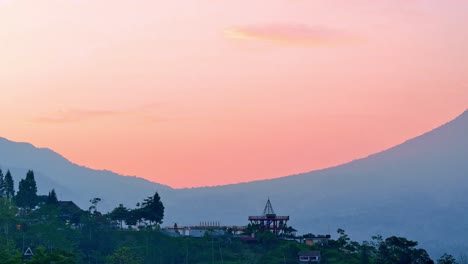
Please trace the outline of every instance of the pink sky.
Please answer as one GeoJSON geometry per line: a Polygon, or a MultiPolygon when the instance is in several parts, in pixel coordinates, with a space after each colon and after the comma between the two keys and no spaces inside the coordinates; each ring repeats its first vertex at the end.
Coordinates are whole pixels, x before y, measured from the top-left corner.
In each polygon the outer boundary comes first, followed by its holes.
{"type": "Polygon", "coordinates": [[[258,0],[250,1],[176,0],[170,1],[134,0],[0,0],[0,136],[53,149],[78,164],[98,169],[107,169],[127,175],[135,175],[175,187],[215,185],[278,177],[336,165],[380,151],[445,123],[468,108],[468,0],[258,0]]]}

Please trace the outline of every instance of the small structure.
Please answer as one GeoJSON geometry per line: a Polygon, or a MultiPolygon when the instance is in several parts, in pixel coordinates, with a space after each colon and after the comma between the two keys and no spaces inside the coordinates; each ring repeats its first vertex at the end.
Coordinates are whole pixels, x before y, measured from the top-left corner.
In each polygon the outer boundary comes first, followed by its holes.
{"type": "Polygon", "coordinates": [[[302,251],[298,253],[299,264],[300,263],[319,263],[321,259],[320,251],[302,251]]]}
{"type": "Polygon", "coordinates": [[[317,245],[324,246],[328,245],[328,243],[331,237],[330,235],[317,235],[307,234],[309,235],[304,235],[303,238],[304,244],[312,246],[313,245],[317,245]]]}
{"type": "Polygon", "coordinates": [[[29,247],[28,247],[23,254],[23,258],[26,259],[31,259],[34,255],[32,249],[29,247]]]}
{"type": "Polygon", "coordinates": [[[216,236],[224,236],[228,227],[222,227],[219,221],[202,221],[199,225],[195,226],[179,226],[178,227],[176,223],[173,227],[167,227],[163,228],[163,232],[170,236],[177,237],[204,237],[205,235],[216,236]]]}
{"type": "Polygon", "coordinates": [[[266,230],[270,231],[276,235],[280,235],[283,230],[286,226],[287,221],[289,220],[289,216],[278,216],[274,211],[269,198],[268,199],[263,212],[263,215],[259,216],[249,216],[248,220],[250,221],[251,225],[255,226],[260,230],[266,230]]]}

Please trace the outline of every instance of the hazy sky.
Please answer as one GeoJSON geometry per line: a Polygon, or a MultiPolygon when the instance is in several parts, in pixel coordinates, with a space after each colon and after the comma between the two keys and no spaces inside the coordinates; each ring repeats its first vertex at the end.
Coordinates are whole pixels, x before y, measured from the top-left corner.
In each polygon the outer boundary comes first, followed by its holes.
{"type": "Polygon", "coordinates": [[[377,152],[441,125],[468,108],[468,1],[464,0],[216,0],[40,0],[0,0],[0,136],[53,149],[76,163],[98,169],[107,169],[129,175],[136,175],[175,187],[213,185],[277,177],[332,166],[377,152]]]}

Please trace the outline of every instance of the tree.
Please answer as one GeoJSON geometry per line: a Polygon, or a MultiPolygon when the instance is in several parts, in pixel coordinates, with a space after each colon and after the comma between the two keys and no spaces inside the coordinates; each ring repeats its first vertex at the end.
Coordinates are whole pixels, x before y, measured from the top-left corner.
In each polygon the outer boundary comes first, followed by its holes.
{"type": "Polygon", "coordinates": [[[107,258],[107,263],[112,264],[138,264],[143,262],[138,258],[138,255],[131,251],[131,249],[127,247],[124,247],[117,249],[114,253],[107,258]]]}
{"type": "Polygon", "coordinates": [[[375,249],[370,242],[366,241],[364,241],[360,247],[360,263],[363,264],[370,264],[371,262],[371,257],[372,257],[374,253],[374,249],[375,249]]]}
{"type": "Polygon", "coordinates": [[[337,233],[341,236],[339,236],[338,240],[337,240],[340,246],[340,247],[344,247],[349,243],[350,239],[343,229],[339,228],[337,231],[337,233]]]}
{"type": "Polygon", "coordinates": [[[142,207],[139,209],[141,213],[142,218],[146,219],[146,220],[150,221],[150,224],[154,223],[161,224],[164,216],[164,206],[161,201],[160,198],[159,194],[157,192],[152,196],[146,198],[142,204],[142,207]]]}
{"type": "Polygon", "coordinates": [[[274,248],[279,242],[279,240],[277,236],[271,232],[267,230],[263,230],[256,233],[256,235],[255,235],[257,239],[262,245],[264,249],[270,250],[274,248]]]}
{"type": "Polygon", "coordinates": [[[91,206],[89,208],[89,212],[94,215],[100,215],[100,213],[101,212],[97,211],[97,206],[98,204],[101,200],[102,199],[97,197],[95,198],[94,198],[90,200],[91,206]]]}
{"type": "Polygon", "coordinates": [[[9,170],[7,170],[7,172],[4,177],[5,189],[5,195],[8,199],[12,199],[14,197],[15,193],[14,186],[14,182],[11,174],[9,170]]]}
{"type": "Polygon", "coordinates": [[[418,243],[414,241],[408,240],[406,238],[393,236],[382,241],[378,247],[378,259],[382,261],[381,263],[393,263],[419,263],[432,264],[434,263],[430,258],[427,252],[423,249],[415,249],[418,243]]]}
{"type": "Polygon", "coordinates": [[[8,239],[6,243],[0,243],[0,261],[1,263],[10,264],[14,264],[23,263],[22,260],[22,255],[20,251],[15,247],[15,245],[14,241],[8,241],[8,239]]]}
{"type": "Polygon", "coordinates": [[[110,214],[110,218],[115,221],[118,221],[120,225],[121,230],[123,226],[123,222],[129,219],[129,210],[121,204],[119,204],[119,206],[114,209],[113,210],[110,214]]]}
{"type": "Polygon", "coordinates": [[[4,197],[5,195],[5,190],[6,192],[5,187],[6,187],[5,184],[4,176],[2,171],[0,168],[0,197],[4,197]]]}
{"type": "Polygon", "coordinates": [[[41,246],[37,248],[35,253],[33,257],[28,263],[32,264],[53,263],[71,264],[76,263],[76,256],[72,253],[65,251],[61,249],[57,249],[53,251],[49,251],[45,248],[41,246]]]}
{"type": "Polygon", "coordinates": [[[21,180],[19,183],[19,187],[18,192],[16,198],[16,202],[19,207],[34,208],[37,204],[37,186],[34,177],[34,172],[30,170],[27,173],[26,178],[21,180]]]}
{"type": "Polygon", "coordinates": [[[139,208],[133,210],[129,210],[127,218],[125,220],[126,224],[130,226],[132,226],[137,225],[137,224],[141,219],[141,212],[139,208]]]}
{"type": "Polygon", "coordinates": [[[437,261],[437,264],[457,264],[456,260],[455,259],[452,255],[444,253],[437,261]]]}
{"type": "Polygon", "coordinates": [[[58,199],[56,193],[54,189],[52,189],[48,194],[48,196],[46,202],[47,205],[54,205],[58,204],[58,199]]]}

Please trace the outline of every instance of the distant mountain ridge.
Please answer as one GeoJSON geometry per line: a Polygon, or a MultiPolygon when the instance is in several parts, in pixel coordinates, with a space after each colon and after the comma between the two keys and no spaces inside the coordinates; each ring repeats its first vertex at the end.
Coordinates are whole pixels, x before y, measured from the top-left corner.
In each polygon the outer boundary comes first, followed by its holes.
{"type": "Polygon", "coordinates": [[[382,152],[342,165],[322,170],[275,179],[222,186],[187,189],[175,189],[135,177],[125,177],[106,171],[98,171],[75,165],[51,150],[35,148],[28,143],[16,143],[0,138],[0,169],[11,169],[16,183],[30,167],[35,171],[40,192],[45,193],[52,188],[56,189],[60,199],[76,201],[85,210],[89,205],[89,198],[102,197],[101,210],[109,210],[121,203],[131,207],[156,191],[160,193],[167,210],[165,223],[170,225],[176,222],[181,225],[196,224],[202,221],[219,221],[223,224],[241,225],[247,223],[247,216],[260,213],[269,195],[276,213],[292,216],[290,224],[303,233],[310,232],[317,234],[333,232],[339,227],[344,228],[354,239],[368,239],[375,234],[404,236],[418,241],[434,255],[449,252],[455,255],[468,251],[468,186],[468,109],[457,118],[434,130],[382,152]]]}
{"type": "Polygon", "coordinates": [[[0,168],[4,170],[10,169],[17,186],[19,179],[24,177],[28,169],[34,170],[38,186],[38,193],[46,193],[54,187],[57,191],[60,199],[67,200],[75,200],[80,207],[85,208],[89,206],[89,200],[95,197],[102,197],[101,210],[109,210],[115,206],[114,201],[120,196],[119,203],[125,203],[132,202],[133,205],[144,197],[148,196],[156,190],[163,194],[167,191],[172,189],[167,186],[148,181],[144,179],[135,177],[125,177],[109,171],[101,170],[95,170],[74,164],[52,150],[43,148],[37,148],[28,143],[16,143],[0,137],[0,168]],[[111,183],[120,189],[115,189],[110,183],[111,183]]]}

